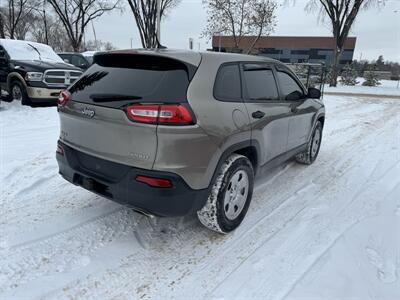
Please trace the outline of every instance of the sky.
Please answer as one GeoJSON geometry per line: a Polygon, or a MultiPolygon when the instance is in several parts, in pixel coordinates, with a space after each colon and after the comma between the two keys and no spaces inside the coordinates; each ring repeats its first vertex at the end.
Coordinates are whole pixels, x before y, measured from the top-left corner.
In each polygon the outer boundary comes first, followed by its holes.
{"type": "MultiPolygon", "coordinates": [[[[377,59],[379,55],[383,55],[385,60],[390,60],[400,62],[400,0],[377,0],[386,2],[383,7],[373,7],[368,10],[361,11],[350,34],[357,37],[354,59],[377,59]]],[[[161,27],[161,38],[162,44],[170,48],[189,49],[189,38],[194,38],[194,49],[206,50],[211,47],[211,42],[200,36],[206,24],[207,12],[201,0],[183,0],[163,21],[161,27]]],[[[304,8],[308,0],[294,0],[295,4],[282,5],[283,0],[277,0],[279,6],[276,13],[277,19],[277,25],[272,35],[289,36],[331,36],[331,31],[328,25],[318,22],[317,12],[307,13],[304,8]]],[[[137,31],[135,21],[128,5],[123,12],[113,12],[103,16],[94,22],[97,39],[110,42],[119,49],[130,48],[131,44],[135,48],[141,47],[139,35],[137,31]]],[[[85,39],[93,39],[93,31],[90,27],[85,39]]]]}

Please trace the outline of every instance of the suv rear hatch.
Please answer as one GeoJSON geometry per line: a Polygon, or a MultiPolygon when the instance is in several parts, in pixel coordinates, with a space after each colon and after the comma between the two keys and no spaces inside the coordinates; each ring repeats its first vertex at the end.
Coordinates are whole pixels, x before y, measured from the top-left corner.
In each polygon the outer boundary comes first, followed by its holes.
{"type": "MultiPolygon", "coordinates": [[[[108,160],[140,168],[152,169],[157,152],[157,122],[147,122],[141,119],[149,117],[141,115],[138,121],[132,119],[132,107],[146,108],[158,105],[158,107],[187,106],[187,89],[197,67],[189,62],[180,61],[165,55],[155,55],[148,51],[138,52],[114,52],[96,55],[93,64],[83,75],[79,80],[68,89],[67,101],[59,106],[61,129],[60,139],[69,146],[88,154],[108,160]]],[[[149,114],[148,110],[144,109],[139,111],[149,114]]],[[[96,166],[87,166],[92,170],[96,166]]]]}

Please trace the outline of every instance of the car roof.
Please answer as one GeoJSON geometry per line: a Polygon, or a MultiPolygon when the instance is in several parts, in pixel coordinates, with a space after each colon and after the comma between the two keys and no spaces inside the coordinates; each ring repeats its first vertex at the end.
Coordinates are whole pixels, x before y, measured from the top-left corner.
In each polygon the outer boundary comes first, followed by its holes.
{"type": "Polygon", "coordinates": [[[280,62],[273,59],[264,56],[260,56],[241,54],[218,52],[214,52],[210,51],[202,52],[188,50],[170,49],[127,49],[125,50],[115,50],[107,52],[102,52],[102,54],[107,53],[113,54],[114,53],[119,54],[117,53],[130,54],[128,53],[136,54],[151,55],[162,56],[171,58],[175,59],[197,66],[199,65],[202,59],[211,58],[219,63],[246,61],[274,62],[280,62]]]}

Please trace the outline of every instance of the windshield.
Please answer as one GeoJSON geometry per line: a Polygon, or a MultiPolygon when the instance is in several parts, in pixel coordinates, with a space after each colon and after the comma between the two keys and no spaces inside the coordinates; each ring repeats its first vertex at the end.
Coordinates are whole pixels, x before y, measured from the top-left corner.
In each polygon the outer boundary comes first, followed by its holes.
{"type": "Polygon", "coordinates": [[[50,46],[43,44],[32,42],[5,39],[0,41],[0,43],[5,49],[9,55],[12,60],[48,60],[56,62],[64,62],[53,50],[50,46]]]}

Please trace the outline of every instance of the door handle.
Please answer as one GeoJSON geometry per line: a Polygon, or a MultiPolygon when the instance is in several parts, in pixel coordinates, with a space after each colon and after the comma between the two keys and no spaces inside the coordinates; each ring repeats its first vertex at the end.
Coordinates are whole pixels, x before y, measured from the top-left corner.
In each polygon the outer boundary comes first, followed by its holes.
{"type": "Polygon", "coordinates": [[[252,117],[256,119],[260,119],[264,117],[265,115],[265,113],[261,111],[257,111],[252,113],[252,117]]]}

